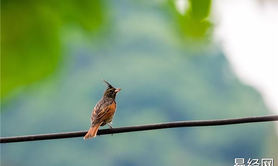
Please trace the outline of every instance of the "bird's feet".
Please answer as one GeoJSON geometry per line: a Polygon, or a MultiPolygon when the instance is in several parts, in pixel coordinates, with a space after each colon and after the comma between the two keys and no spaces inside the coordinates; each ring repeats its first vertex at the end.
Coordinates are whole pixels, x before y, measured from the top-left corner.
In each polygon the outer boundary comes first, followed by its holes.
{"type": "Polygon", "coordinates": [[[107,123],[110,129],[114,129],[113,128],[111,123],[107,123]]]}
{"type": "MultiPolygon", "coordinates": [[[[111,123],[107,123],[110,129],[114,129],[113,128],[111,123]]],[[[111,135],[113,136],[113,132],[111,135]]]]}

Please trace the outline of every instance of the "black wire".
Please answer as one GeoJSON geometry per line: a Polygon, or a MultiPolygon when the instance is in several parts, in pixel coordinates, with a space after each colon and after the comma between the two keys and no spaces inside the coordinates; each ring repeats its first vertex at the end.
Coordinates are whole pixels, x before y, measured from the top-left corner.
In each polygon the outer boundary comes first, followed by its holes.
{"type": "MultiPolygon", "coordinates": [[[[252,117],[243,118],[227,119],[211,120],[189,121],[181,121],[164,123],[145,125],[136,126],[122,127],[110,129],[102,129],[98,131],[97,135],[103,135],[121,133],[140,131],[149,130],[163,129],[167,128],[188,127],[209,126],[228,125],[246,123],[264,122],[269,121],[278,121],[278,115],[272,115],[268,116],[264,116],[252,117]]],[[[77,137],[81,137],[85,135],[87,131],[78,131],[76,132],[53,133],[51,134],[29,135],[25,136],[7,137],[1,137],[0,139],[0,143],[5,143],[20,142],[31,141],[42,140],[57,139],[68,138],[77,137]]]]}

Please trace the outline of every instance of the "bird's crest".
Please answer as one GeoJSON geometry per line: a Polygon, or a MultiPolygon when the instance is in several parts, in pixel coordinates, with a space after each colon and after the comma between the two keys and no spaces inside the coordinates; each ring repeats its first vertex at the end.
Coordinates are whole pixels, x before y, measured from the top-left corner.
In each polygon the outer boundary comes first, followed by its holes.
{"type": "Polygon", "coordinates": [[[108,88],[114,88],[110,83],[105,80],[102,80],[107,84],[108,88]]]}

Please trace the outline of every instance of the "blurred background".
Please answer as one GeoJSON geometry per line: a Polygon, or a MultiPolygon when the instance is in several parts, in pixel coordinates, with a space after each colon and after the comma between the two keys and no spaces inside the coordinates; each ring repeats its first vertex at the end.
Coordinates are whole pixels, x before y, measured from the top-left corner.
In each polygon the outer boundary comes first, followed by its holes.
{"type": "MultiPolygon", "coordinates": [[[[276,0],[214,0],[183,0],[169,1],[165,0],[145,1],[112,0],[50,1],[39,0],[35,1],[2,0],[1,7],[1,137],[56,132],[87,130],[89,128],[91,111],[95,104],[101,97],[106,87],[102,80],[106,80],[116,87],[123,88],[117,97],[118,108],[113,122],[114,127],[184,120],[204,120],[224,118],[231,118],[277,114],[278,107],[277,72],[277,39],[278,4],[276,0]]],[[[1,144],[1,166],[57,165],[113,165],[117,166],[138,165],[213,165],[217,166],[234,165],[234,158],[272,158],[278,162],[278,140],[274,122],[225,126],[170,129],[109,135],[86,141],[81,138],[77,138],[19,143],[1,144]]]]}

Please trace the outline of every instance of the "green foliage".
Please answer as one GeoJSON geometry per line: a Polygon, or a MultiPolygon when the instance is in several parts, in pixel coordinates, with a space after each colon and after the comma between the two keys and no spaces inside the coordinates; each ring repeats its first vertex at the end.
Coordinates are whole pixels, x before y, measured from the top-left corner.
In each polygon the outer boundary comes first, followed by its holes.
{"type": "Polygon", "coordinates": [[[56,71],[62,58],[62,54],[61,31],[65,26],[74,25],[80,26],[87,31],[93,31],[99,28],[104,19],[101,2],[97,0],[93,1],[86,0],[78,1],[70,0],[72,1],[7,1],[5,0],[1,2],[1,10],[2,30],[1,35],[2,39],[1,48],[1,99],[6,96],[15,89],[32,83],[42,79],[56,71]]]}
{"type": "MultiPolygon", "coordinates": [[[[15,1],[17,0],[10,1],[2,0],[1,10],[2,30],[1,34],[2,38],[1,63],[1,100],[15,90],[43,79],[57,71],[59,65],[63,59],[63,44],[61,40],[62,31],[67,27],[72,26],[82,27],[85,31],[90,32],[98,30],[104,21],[108,12],[104,6],[104,3],[98,0],[92,1],[87,0],[77,1],[73,0],[67,1],[32,1],[15,1]]],[[[209,16],[211,4],[211,0],[193,1],[190,0],[188,9],[185,15],[178,13],[174,6],[172,1],[168,4],[172,9],[174,16],[181,30],[182,34],[191,39],[203,40],[206,36],[211,26],[210,22],[205,19],[209,16]]]]}
{"type": "Polygon", "coordinates": [[[192,42],[194,42],[193,44],[197,44],[204,41],[210,37],[212,30],[212,24],[210,20],[209,19],[211,8],[211,0],[188,0],[188,5],[185,14],[180,13],[174,8],[176,8],[174,2],[175,1],[169,1],[170,6],[174,9],[171,10],[176,20],[177,27],[179,28],[179,31],[182,35],[185,38],[189,41],[188,44],[192,44],[192,42]]]}

